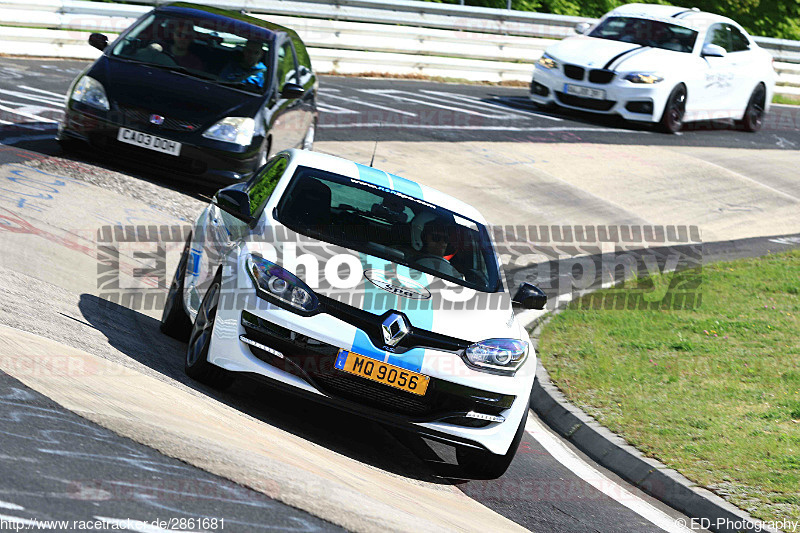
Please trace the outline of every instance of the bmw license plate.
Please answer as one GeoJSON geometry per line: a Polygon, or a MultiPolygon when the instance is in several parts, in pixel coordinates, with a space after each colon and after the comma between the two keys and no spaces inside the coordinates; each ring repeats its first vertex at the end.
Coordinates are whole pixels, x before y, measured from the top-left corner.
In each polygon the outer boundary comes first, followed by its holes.
{"type": "Polygon", "coordinates": [[[345,350],[339,350],[335,364],[337,369],[375,381],[418,395],[424,395],[428,387],[430,377],[417,373],[345,350]]]}
{"type": "Polygon", "coordinates": [[[594,99],[605,100],[605,92],[604,90],[570,84],[565,84],[564,92],[571,95],[594,99]]]}
{"type": "Polygon", "coordinates": [[[118,134],[117,140],[129,144],[171,155],[178,156],[181,150],[181,143],[167,139],[125,128],[120,128],[118,134]]]}

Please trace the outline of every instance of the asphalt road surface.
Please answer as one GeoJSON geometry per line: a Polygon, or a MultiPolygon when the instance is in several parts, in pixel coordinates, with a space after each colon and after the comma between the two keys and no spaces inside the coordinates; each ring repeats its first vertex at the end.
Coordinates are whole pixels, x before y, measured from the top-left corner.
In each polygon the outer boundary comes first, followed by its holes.
{"type": "MultiPolygon", "coordinates": [[[[763,131],[757,134],[737,131],[730,121],[689,123],[678,136],[656,133],[650,125],[628,123],[614,118],[565,110],[541,111],[526,98],[528,89],[384,79],[365,79],[321,76],[319,98],[320,124],[317,141],[412,141],[556,142],[560,143],[581,142],[634,145],[697,146],[796,149],[800,146],[800,112],[797,107],[775,105],[766,119],[763,131]]],[[[43,147],[31,143],[49,139],[63,108],[64,97],[70,82],[89,63],[82,61],[45,61],[4,58],[0,64],[0,126],[27,123],[41,129],[40,138],[7,128],[0,134],[8,139],[4,143],[50,151],[58,150],[50,143],[43,147]]]]}
{"type": "MultiPolygon", "coordinates": [[[[143,313],[99,301],[95,296],[48,285],[42,298],[42,284],[33,268],[5,278],[2,288],[5,298],[0,323],[27,330],[103,357],[129,362],[177,387],[206,395],[250,416],[377,469],[420,482],[457,486],[465,495],[533,531],[586,532],[650,532],[656,530],[682,531],[668,522],[683,517],[595,465],[598,475],[609,482],[603,491],[552,455],[548,439],[526,434],[508,473],[498,481],[466,481],[452,464],[452,450],[304,400],[300,400],[241,378],[235,393],[219,393],[190,381],[183,373],[182,345],[158,333],[158,321],[143,313]],[[661,522],[656,526],[651,516],[641,508],[657,508],[661,522]]],[[[55,405],[8,376],[0,375],[0,479],[5,479],[0,496],[0,513],[20,520],[108,518],[146,520],[167,516],[229,517],[234,531],[335,529],[333,525],[160,454],[89,423],[55,405]]],[[[794,150],[800,143],[800,116],[790,107],[776,107],[763,132],[755,135],[733,130],[729,123],[705,123],[674,136],[655,133],[649,128],[577,113],[542,112],[529,104],[525,89],[441,84],[427,82],[321,77],[319,141],[485,141],[717,146],[794,150]]],[[[53,136],[67,87],[86,62],[9,59],[0,59],[0,159],[0,165],[62,154],[53,136]]],[[[754,239],[709,245],[699,251],[715,258],[754,255],[797,246],[798,238],[794,235],[776,239],[754,239]]],[[[194,191],[148,179],[151,190],[198,199],[194,191]]],[[[116,187],[123,193],[137,190],[138,178],[122,177],[116,187]]],[[[519,280],[539,275],[522,269],[511,274],[519,280]]],[[[96,161],[86,159],[78,169],[95,168],[96,161]]],[[[557,279],[552,277],[551,297],[559,294],[557,279]]],[[[82,206],[59,204],[59,208],[79,212],[82,206]]],[[[561,441],[560,446],[583,456],[561,441]]],[[[659,259],[662,268],[669,253],[659,259]]]]}

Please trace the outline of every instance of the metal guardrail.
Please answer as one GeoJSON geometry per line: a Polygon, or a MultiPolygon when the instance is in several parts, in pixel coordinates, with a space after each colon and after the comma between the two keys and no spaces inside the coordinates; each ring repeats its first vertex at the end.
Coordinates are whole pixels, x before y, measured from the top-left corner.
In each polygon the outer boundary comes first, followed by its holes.
{"type": "MultiPolygon", "coordinates": [[[[245,10],[251,14],[295,29],[307,44],[316,69],[321,72],[412,74],[492,81],[529,80],[536,60],[553,39],[572,35],[575,23],[593,19],[406,0],[338,0],[334,3],[322,0],[193,0],[201,4],[245,10]]],[[[142,5],[118,4],[80,0],[0,0],[0,50],[8,54],[92,59],[100,53],[86,43],[87,32],[95,31],[112,35],[120,32],[161,0],[142,0],[142,5]]],[[[757,37],[759,44],[773,53],[779,75],[777,93],[800,94],[800,42],[757,37]]]]}

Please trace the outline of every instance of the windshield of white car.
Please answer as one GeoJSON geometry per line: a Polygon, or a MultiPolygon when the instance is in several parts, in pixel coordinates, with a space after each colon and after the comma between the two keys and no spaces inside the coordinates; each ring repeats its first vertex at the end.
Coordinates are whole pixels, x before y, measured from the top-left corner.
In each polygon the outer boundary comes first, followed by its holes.
{"type": "Polygon", "coordinates": [[[230,86],[253,93],[263,94],[270,80],[269,63],[269,33],[244,23],[180,17],[166,13],[155,13],[143,19],[122,38],[116,42],[110,56],[137,62],[199,78],[212,83],[230,86]]]}
{"type": "Polygon", "coordinates": [[[472,220],[418,198],[356,179],[307,167],[298,167],[278,206],[277,217],[279,221],[297,233],[406,266],[482,292],[497,292],[500,287],[500,278],[494,250],[485,226],[472,220]]]}
{"type": "Polygon", "coordinates": [[[656,20],[634,17],[624,17],[619,16],[605,18],[588,36],[624,42],[685,53],[691,53],[694,48],[698,32],[689,28],[656,20]]]}

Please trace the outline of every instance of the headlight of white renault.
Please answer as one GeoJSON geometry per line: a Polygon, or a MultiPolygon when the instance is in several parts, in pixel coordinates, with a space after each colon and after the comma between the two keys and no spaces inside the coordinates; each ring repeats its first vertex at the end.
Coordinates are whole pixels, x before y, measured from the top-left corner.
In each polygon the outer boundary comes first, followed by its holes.
{"type": "Polygon", "coordinates": [[[319,304],[319,300],[312,290],[301,280],[281,267],[256,255],[251,254],[247,258],[246,268],[257,287],[259,296],[272,301],[280,306],[302,314],[315,312],[319,304]]]}
{"type": "Polygon", "coordinates": [[[544,53],[537,62],[538,65],[544,68],[549,69],[554,69],[558,67],[558,63],[551,57],[548,54],[544,53]]]}
{"type": "Polygon", "coordinates": [[[631,73],[626,75],[623,79],[630,82],[640,84],[655,84],[661,82],[664,78],[652,73],[631,73]]]}
{"type": "Polygon", "coordinates": [[[221,120],[209,128],[203,133],[203,137],[216,140],[238,144],[243,146],[247,146],[251,143],[253,136],[255,127],[255,123],[254,119],[247,117],[228,117],[221,120]]]}
{"type": "Polygon", "coordinates": [[[109,103],[103,85],[92,77],[84,76],[78,82],[75,86],[71,95],[71,99],[105,111],[109,111],[109,103]]]}
{"type": "Polygon", "coordinates": [[[513,375],[524,362],[528,354],[528,342],[512,339],[488,339],[471,345],[465,350],[464,355],[465,362],[471,367],[488,372],[513,375]]]}

